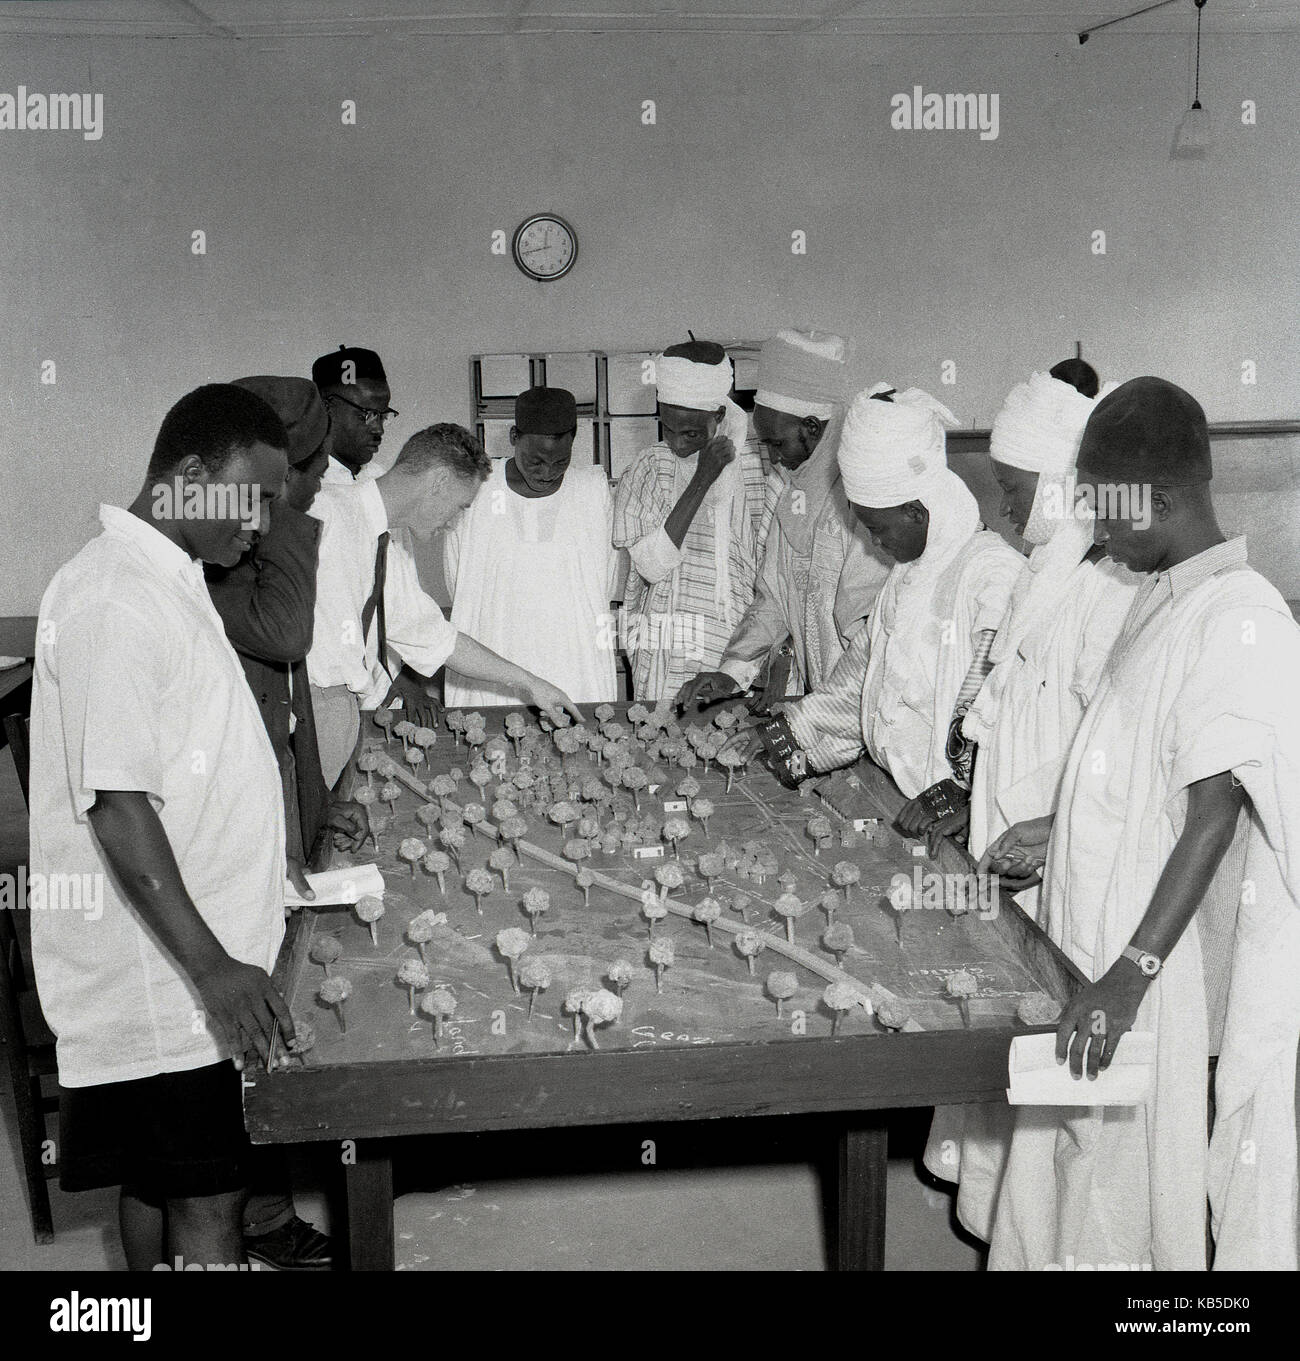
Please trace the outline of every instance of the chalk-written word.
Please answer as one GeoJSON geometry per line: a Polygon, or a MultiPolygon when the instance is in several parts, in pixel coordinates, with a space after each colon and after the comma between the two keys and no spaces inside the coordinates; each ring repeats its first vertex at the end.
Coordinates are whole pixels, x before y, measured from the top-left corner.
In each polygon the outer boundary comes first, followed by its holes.
{"type": "Polygon", "coordinates": [[[713,1037],[698,1036],[670,1031],[658,1031],[651,1025],[644,1025],[633,1028],[632,1034],[638,1037],[632,1048],[655,1044],[662,1041],[694,1045],[708,1045],[714,1043],[713,1037]]]}

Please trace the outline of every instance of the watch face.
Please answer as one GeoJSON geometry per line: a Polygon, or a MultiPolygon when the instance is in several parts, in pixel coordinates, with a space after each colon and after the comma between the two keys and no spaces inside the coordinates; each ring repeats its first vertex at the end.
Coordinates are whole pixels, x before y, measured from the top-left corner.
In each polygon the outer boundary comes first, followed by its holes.
{"type": "Polygon", "coordinates": [[[1149,976],[1154,976],[1158,973],[1160,966],[1160,961],[1154,956],[1150,954],[1143,954],[1140,960],[1139,965],[1143,973],[1149,976]]]}
{"type": "Polygon", "coordinates": [[[512,245],[515,262],[523,272],[535,279],[550,281],[566,274],[576,260],[577,242],[575,231],[562,219],[552,214],[540,214],[527,219],[516,231],[512,245]]]}

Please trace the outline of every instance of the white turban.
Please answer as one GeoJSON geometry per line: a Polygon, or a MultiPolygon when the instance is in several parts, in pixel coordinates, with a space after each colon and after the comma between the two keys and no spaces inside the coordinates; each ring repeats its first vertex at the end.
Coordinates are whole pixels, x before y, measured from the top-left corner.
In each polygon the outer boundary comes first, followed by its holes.
{"type": "MultiPolygon", "coordinates": [[[[1066,482],[1074,469],[1085,426],[1096,404],[1117,386],[1108,382],[1094,399],[1086,396],[1072,386],[1045,373],[1035,372],[1028,381],[1013,388],[995,419],[990,436],[990,456],[1001,463],[1040,476],[1023,537],[1033,545],[1045,545],[1060,529],[1063,517],[1075,522],[1075,531],[1091,535],[1091,517],[1079,521],[1073,510],[1073,496],[1066,482]]],[[[1073,551],[1062,546],[1061,553],[1073,551]]]]}
{"type": "Polygon", "coordinates": [[[832,419],[836,405],[844,400],[843,388],[847,345],[843,338],[832,334],[786,329],[764,343],[760,353],[755,404],[800,418],[832,419]]]}
{"type": "Polygon", "coordinates": [[[990,440],[991,458],[1015,468],[1032,473],[1061,474],[1073,468],[1085,427],[1096,401],[1082,394],[1074,387],[1045,373],[1035,372],[1027,382],[1021,383],[1011,390],[993,423],[990,440]]]}
{"type": "Polygon", "coordinates": [[[872,508],[886,508],[924,497],[947,479],[945,429],[959,424],[950,410],[924,391],[914,388],[894,393],[892,401],[877,400],[874,394],[894,391],[888,383],[878,383],[855,398],[848,411],[838,449],[838,459],[846,495],[852,503],[872,508]]]}
{"type": "Polygon", "coordinates": [[[724,355],[722,362],[716,365],[700,363],[678,356],[666,356],[661,354],[655,358],[656,383],[659,402],[694,410],[713,412],[723,405],[733,386],[734,376],[732,361],[724,355]]]}

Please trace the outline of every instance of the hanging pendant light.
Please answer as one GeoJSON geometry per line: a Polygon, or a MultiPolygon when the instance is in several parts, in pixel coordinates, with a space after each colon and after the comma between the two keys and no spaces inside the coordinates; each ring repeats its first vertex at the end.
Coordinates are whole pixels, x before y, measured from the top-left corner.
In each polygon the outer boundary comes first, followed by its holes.
{"type": "Polygon", "coordinates": [[[1171,151],[1171,160],[1205,159],[1211,146],[1211,132],[1208,114],[1199,101],[1199,77],[1202,11],[1208,0],[1194,0],[1197,10],[1196,54],[1194,96],[1191,108],[1185,113],[1176,130],[1171,151]]]}

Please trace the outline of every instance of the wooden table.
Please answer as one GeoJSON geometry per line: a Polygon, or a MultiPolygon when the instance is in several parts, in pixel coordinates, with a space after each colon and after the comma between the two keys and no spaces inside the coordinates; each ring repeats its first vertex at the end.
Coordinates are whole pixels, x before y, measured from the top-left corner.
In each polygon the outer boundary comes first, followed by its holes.
{"type": "MultiPolygon", "coordinates": [[[[356,1269],[393,1269],[393,1161],[410,1135],[829,1113],[838,1131],[838,1232],[834,1258],[841,1270],[883,1268],[888,1111],[1005,1098],[1009,1038],[1029,1030],[1014,1018],[1019,998],[1038,990],[1064,1001],[1082,981],[1067,960],[1004,894],[981,916],[934,911],[893,912],[884,896],[893,873],[966,874],[970,861],[957,846],[945,844],[934,861],[917,857],[899,835],[883,829],[867,844],[848,830],[852,822],[827,813],[852,844],[816,851],[803,831],[809,815],[828,812],[815,793],[792,794],[761,770],[749,771],[728,796],[717,773],[692,772],[717,808],[706,834],[697,823],[680,852],[744,840],[772,845],[797,882],[796,896],[816,904],[834,862],[858,863],[863,881],[835,918],[850,921],[856,938],[840,973],[819,940],[827,924],[820,907],[796,921],[794,962],[766,949],[753,976],[731,946],[742,923],[734,913],[714,927],[717,949],[689,917],[670,916],[655,932],[673,936],[678,955],[659,992],[643,959],[648,933],[637,903],[643,876],[670,861],[598,854],[583,863],[621,890],[592,887],[588,906],[554,855],[564,838],[532,813],[524,841],[537,847],[484,902],[482,917],[453,870],[442,894],[434,877],[394,857],[404,836],[438,843],[412,816],[421,800],[403,792],[377,858],[387,883],[377,947],[350,909],[304,910],[293,915],[275,977],[294,1014],[315,1026],[318,1044],[302,1060],[245,1078],[245,1120],[255,1144],[355,1140],[354,1160],[345,1164],[351,1264],[356,1269]],[[553,901],[525,958],[544,952],[556,977],[530,1020],[491,941],[502,927],[527,925],[518,900],[534,886],[545,886],[553,901]],[[448,914],[427,947],[433,984],[450,984],[459,1002],[437,1048],[428,1019],[409,1015],[409,996],[393,979],[400,962],[417,957],[403,934],[412,917],[431,908],[448,914]],[[599,1030],[598,1050],[576,1035],[560,1004],[575,983],[594,985],[618,955],[636,965],[621,1020],[599,1030]],[[843,1020],[836,1035],[820,997],[827,978],[852,977],[869,997],[900,999],[911,1014],[905,1030],[888,1031],[859,1007],[843,1020]],[[326,934],[338,938],[343,957],[333,968],[353,981],[345,1032],[314,995],[324,975],[310,950],[326,934]],[[966,1022],[942,983],[955,967],[969,967],[981,981],[966,1022]],[[763,986],[773,967],[796,973],[800,985],[781,1020],[763,986]]],[[[850,819],[866,813],[891,822],[903,800],[886,775],[863,762],[850,819]]],[[[732,868],[713,889],[751,894],[750,923],[784,939],[780,924],[765,915],[781,886],[744,879],[732,868]]],[[[423,780],[469,761],[443,734],[419,773],[423,780]]],[[[688,911],[708,889],[690,870],[672,900],[688,911]]],[[[495,842],[477,836],[462,851],[462,869],[483,865],[495,842]]],[[[668,787],[638,796],[646,809],[674,799],[668,787]]],[[[478,796],[463,783],[456,799],[478,796]]]]}

